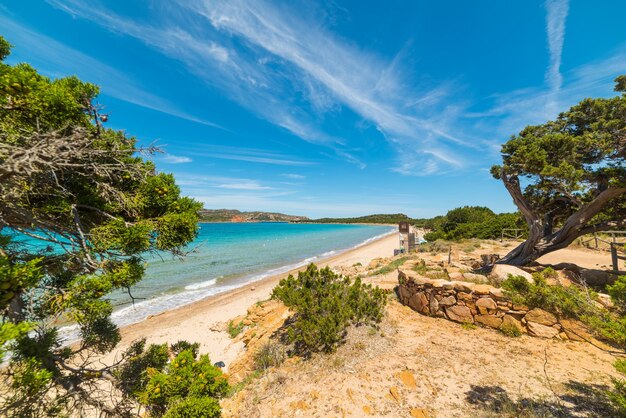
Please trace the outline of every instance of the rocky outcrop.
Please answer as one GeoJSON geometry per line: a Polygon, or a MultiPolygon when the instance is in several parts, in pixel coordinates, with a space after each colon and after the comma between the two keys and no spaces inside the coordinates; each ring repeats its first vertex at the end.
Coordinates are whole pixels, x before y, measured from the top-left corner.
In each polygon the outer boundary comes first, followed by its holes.
{"type": "Polygon", "coordinates": [[[400,269],[398,278],[399,282],[398,293],[400,302],[425,315],[445,318],[449,320],[461,323],[475,323],[497,329],[503,327],[516,327],[521,332],[535,337],[569,339],[578,341],[591,339],[591,336],[582,323],[569,319],[560,319],[548,312],[541,309],[529,309],[528,307],[514,304],[504,293],[502,289],[484,284],[478,284],[467,282],[429,279],[409,270],[400,269]]]}
{"type": "Polygon", "coordinates": [[[525,278],[530,282],[534,282],[531,274],[517,267],[509,265],[503,264],[495,264],[489,275],[489,276],[495,283],[500,284],[509,277],[509,275],[517,276],[521,276],[525,278]]]}

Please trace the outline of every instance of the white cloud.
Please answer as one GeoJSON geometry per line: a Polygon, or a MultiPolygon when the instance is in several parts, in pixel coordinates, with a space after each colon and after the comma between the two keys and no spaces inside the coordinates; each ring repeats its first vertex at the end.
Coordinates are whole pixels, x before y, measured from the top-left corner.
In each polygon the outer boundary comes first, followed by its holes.
{"type": "Polygon", "coordinates": [[[205,125],[223,129],[220,125],[184,112],[172,103],[140,88],[136,82],[120,71],[68,46],[19,24],[13,19],[0,15],[0,25],[3,29],[3,35],[8,37],[10,42],[16,45],[17,50],[27,51],[29,57],[28,61],[35,64],[45,73],[58,77],[76,74],[85,80],[99,85],[102,93],[133,104],[173,116],[205,125]]]}
{"type": "MultiPolygon", "coordinates": [[[[546,0],[546,27],[548,42],[548,46],[550,57],[550,63],[546,73],[546,80],[552,94],[557,94],[563,84],[563,78],[560,71],[565,33],[565,24],[569,9],[569,0],[546,0]]],[[[553,106],[556,104],[551,101],[548,105],[553,106]]]]}
{"type": "Polygon", "coordinates": [[[459,111],[453,107],[443,106],[442,100],[450,89],[449,85],[432,88],[416,88],[402,69],[403,50],[391,62],[339,39],[315,22],[298,17],[295,10],[285,11],[266,2],[208,1],[179,2],[176,17],[162,16],[158,25],[148,26],[115,14],[96,3],[87,4],[74,0],[48,0],[54,5],[72,14],[92,20],[110,29],[136,38],[185,64],[189,70],[209,83],[222,89],[228,96],[264,118],[307,141],[328,146],[341,158],[364,168],[364,164],[344,142],[339,133],[329,133],[319,128],[328,125],[321,123],[345,107],[358,117],[372,122],[403,159],[413,156],[412,164],[437,169],[449,167],[452,160],[455,168],[463,167],[465,159],[445,144],[451,142],[468,146],[472,144],[450,133],[449,119],[459,111]],[[208,27],[201,25],[202,15],[212,24],[208,27]],[[426,153],[405,152],[418,148],[426,153]]]}
{"type": "Polygon", "coordinates": [[[244,190],[252,190],[256,191],[261,190],[269,190],[273,189],[272,187],[264,186],[255,181],[247,181],[243,182],[229,183],[221,184],[214,187],[225,189],[244,190]]]}
{"type": "Polygon", "coordinates": [[[184,156],[178,156],[170,154],[166,154],[163,158],[164,161],[171,164],[176,164],[187,163],[192,162],[192,159],[188,157],[184,156]]]}
{"type": "Polygon", "coordinates": [[[192,152],[192,155],[196,155],[204,157],[259,163],[275,165],[290,166],[306,166],[315,165],[315,162],[301,160],[279,153],[252,148],[223,146],[213,145],[206,145],[201,150],[192,152]]]}
{"type": "Polygon", "coordinates": [[[292,179],[301,180],[306,178],[306,176],[298,174],[288,173],[284,173],[286,174],[282,174],[282,176],[292,179]]]}

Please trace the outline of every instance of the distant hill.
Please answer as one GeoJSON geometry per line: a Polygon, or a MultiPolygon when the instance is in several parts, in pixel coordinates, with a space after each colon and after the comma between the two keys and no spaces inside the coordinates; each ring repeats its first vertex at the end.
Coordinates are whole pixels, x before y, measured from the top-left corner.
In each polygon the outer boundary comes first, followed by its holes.
{"type": "Polygon", "coordinates": [[[302,216],[296,216],[277,213],[256,211],[250,212],[244,212],[232,209],[204,209],[199,211],[200,219],[201,222],[308,222],[309,218],[302,216]]]}
{"type": "Polygon", "coordinates": [[[398,213],[400,214],[376,214],[351,218],[324,218],[312,220],[309,222],[320,223],[365,223],[388,224],[396,224],[400,222],[408,222],[412,224],[421,224],[426,220],[420,219],[414,219],[404,214],[398,213]]]}

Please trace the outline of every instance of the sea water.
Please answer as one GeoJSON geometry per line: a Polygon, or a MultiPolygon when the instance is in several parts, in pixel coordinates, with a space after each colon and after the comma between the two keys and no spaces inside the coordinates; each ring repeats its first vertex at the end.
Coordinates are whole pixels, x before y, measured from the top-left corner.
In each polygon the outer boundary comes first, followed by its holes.
{"type": "MultiPolygon", "coordinates": [[[[395,230],[389,226],[367,225],[265,223],[202,223],[197,238],[186,247],[187,255],[181,258],[163,254],[148,257],[146,271],[143,279],[131,289],[134,304],[128,292],[117,291],[108,296],[114,305],[113,320],[117,325],[122,326],[141,321],[149,316],[182,306],[216,294],[221,293],[312,262],[316,262],[344,251],[365,244],[395,230]]],[[[66,339],[75,339],[76,327],[68,326],[63,329],[66,339]]]]}

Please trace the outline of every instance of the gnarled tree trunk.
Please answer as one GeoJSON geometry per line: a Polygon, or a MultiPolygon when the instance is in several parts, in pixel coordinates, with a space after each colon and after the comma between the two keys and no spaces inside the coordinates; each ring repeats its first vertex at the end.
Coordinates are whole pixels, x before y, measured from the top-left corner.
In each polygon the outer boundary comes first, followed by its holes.
{"type": "Polygon", "coordinates": [[[508,176],[503,173],[501,177],[506,187],[527,223],[529,228],[529,238],[514,249],[504,257],[497,261],[498,264],[507,264],[521,266],[529,264],[545,254],[567,247],[579,237],[588,233],[605,231],[626,226],[626,220],[607,221],[592,225],[588,225],[591,219],[595,216],[612,200],[626,193],[626,188],[622,187],[608,188],[598,193],[592,201],[583,205],[565,220],[562,227],[556,231],[552,231],[552,220],[549,216],[543,217],[535,211],[524,197],[522,193],[517,175],[508,176]]]}

